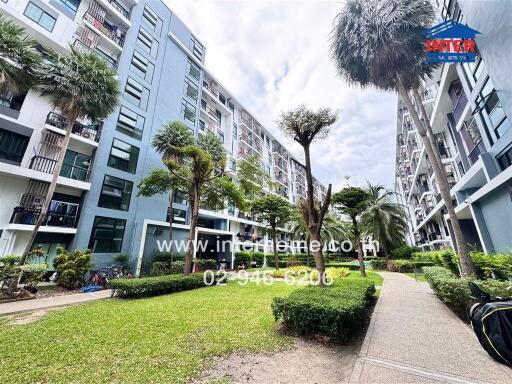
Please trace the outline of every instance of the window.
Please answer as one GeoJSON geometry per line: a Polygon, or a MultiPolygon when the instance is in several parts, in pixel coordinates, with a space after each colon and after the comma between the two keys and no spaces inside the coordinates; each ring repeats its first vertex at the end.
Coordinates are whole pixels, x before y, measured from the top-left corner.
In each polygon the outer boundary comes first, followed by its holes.
{"type": "Polygon", "coordinates": [[[232,134],[234,139],[238,138],[237,137],[237,124],[235,123],[233,123],[233,134],[232,134]]]}
{"type": "MultiPolygon", "coordinates": [[[[172,209],[173,213],[173,221],[176,222],[181,223],[185,223],[186,221],[186,210],[178,209],[174,208],[172,209]]],[[[169,222],[170,216],[170,212],[171,208],[168,208],[167,213],[166,221],[169,222]]]]}
{"type": "Polygon", "coordinates": [[[155,66],[146,59],[140,52],[134,51],[131,62],[130,69],[131,70],[145,80],[151,83],[154,71],[155,66]]]}
{"type": "Polygon", "coordinates": [[[103,184],[98,204],[99,207],[127,211],[129,208],[133,182],[132,182],[109,175],[105,175],[103,184]]]}
{"type": "Polygon", "coordinates": [[[121,251],[123,238],[126,224],[126,220],[96,216],[93,225],[89,246],[93,253],[117,253],[121,251]]]}
{"type": "Polygon", "coordinates": [[[502,170],[504,170],[510,166],[511,164],[512,166],[512,148],[509,148],[505,153],[497,158],[499,164],[502,170]]]}
{"type": "Polygon", "coordinates": [[[201,72],[201,70],[199,66],[192,62],[190,58],[189,58],[187,62],[187,74],[192,78],[198,81],[200,80],[201,72]]]}
{"type": "Polygon", "coordinates": [[[181,191],[178,190],[174,192],[174,197],[173,202],[176,203],[184,205],[187,205],[188,203],[188,195],[185,193],[181,191]]]}
{"type": "Polygon", "coordinates": [[[230,102],[228,102],[228,106],[234,116],[234,109],[235,109],[234,105],[230,102]]]}
{"type": "Polygon", "coordinates": [[[219,93],[219,100],[224,106],[226,103],[226,99],[223,95],[219,93]]]}
{"type": "Polygon", "coordinates": [[[24,15],[30,19],[38,24],[45,29],[51,32],[53,31],[54,26],[56,22],[56,18],[51,15],[33,3],[29,2],[25,10],[24,15]]]}
{"type": "Polygon", "coordinates": [[[142,138],[142,134],[144,127],[145,119],[141,116],[127,108],[122,105],[119,115],[117,123],[116,129],[125,134],[140,140],[142,138]]]}
{"type": "Polygon", "coordinates": [[[146,5],[143,12],[143,21],[147,27],[158,34],[160,34],[161,30],[162,23],[161,20],[153,10],[146,5]]]}
{"type": "Polygon", "coordinates": [[[204,46],[193,36],[191,36],[190,47],[192,53],[196,58],[202,62],[203,57],[204,53],[204,46]]]}
{"type": "Polygon", "coordinates": [[[135,174],[136,170],[138,157],[139,153],[139,148],[136,147],[117,139],[114,139],[112,145],[108,162],[108,166],[130,173],[135,174]]]}
{"type": "Polygon", "coordinates": [[[218,124],[219,128],[221,126],[222,118],[222,113],[217,110],[216,109],[215,114],[216,120],[218,124]]]}
{"type": "Polygon", "coordinates": [[[195,124],[196,118],[196,112],[197,108],[191,103],[184,99],[182,99],[181,113],[181,117],[186,121],[191,122],[189,123],[195,124]]]}
{"type": "Polygon", "coordinates": [[[147,107],[149,95],[149,89],[145,87],[130,77],[128,77],[127,82],[125,87],[124,98],[140,108],[145,110],[147,107]]]}
{"type": "Polygon", "coordinates": [[[472,89],[479,78],[483,71],[484,67],[483,60],[482,62],[481,56],[477,56],[474,62],[462,63],[462,67],[465,73],[467,79],[471,86],[472,89]]]}
{"type": "Polygon", "coordinates": [[[198,91],[198,87],[187,78],[185,78],[184,93],[186,96],[194,101],[197,101],[199,92],[198,91]]]}
{"type": "Polygon", "coordinates": [[[62,4],[65,10],[69,12],[71,15],[75,16],[79,7],[81,0],[55,0],[58,4],[62,4]]]}
{"type": "Polygon", "coordinates": [[[142,28],[140,28],[139,33],[137,39],[137,43],[146,53],[150,54],[153,58],[157,58],[158,46],[158,41],[155,40],[147,31],[142,28]]]}
{"type": "Polygon", "coordinates": [[[510,123],[507,119],[496,91],[493,86],[489,78],[488,78],[485,83],[476,100],[476,107],[473,114],[479,113],[486,127],[486,129],[490,127],[494,130],[495,134],[498,139],[510,128],[510,123]]]}
{"type": "Polygon", "coordinates": [[[20,164],[24,155],[26,149],[30,138],[10,131],[5,130],[0,128],[0,159],[15,163],[20,164]]]}
{"type": "Polygon", "coordinates": [[[223,132],[219,131],[217,132],[219,137],[223,144],[224,142],[225,141],[223,132]]]}
{"type": "Polygon", "coordinates": [[[61,176],[81,181],[89,181],[89,170],[91,162],[91,157],[68,149],[66,152],[61,170],[60,175],[61,176]]]}

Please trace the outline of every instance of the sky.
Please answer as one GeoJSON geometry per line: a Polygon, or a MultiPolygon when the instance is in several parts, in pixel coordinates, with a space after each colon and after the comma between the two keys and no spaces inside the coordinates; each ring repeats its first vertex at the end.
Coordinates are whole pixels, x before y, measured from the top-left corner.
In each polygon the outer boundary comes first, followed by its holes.
{"type": "Polygon", "coordinates": [[[335,191],[348,184],[346,176],[350,185],[366,185],[366,180],[393,188],[396,118],[396,95],[390,93],[350,86],[337,75],[334,63],[330,60],[329,40],[334,18],[343,6],[341,1],[312,0],[308,1],[251,0],[243,1],[197,0],[165,0],[175,14],[182,19],[200,41],[206,45],[206,66],[212,73],[254,117],[282,141],[291,152],[303,159],[302,148],[280,132],[276,122],[282,112],[304,104],[313,109],[328,107],[339,112],[338,120],[333,126],[328,139],[314,143],[312,149],[313,174],[324,184],[332,183],[335,191]]]}

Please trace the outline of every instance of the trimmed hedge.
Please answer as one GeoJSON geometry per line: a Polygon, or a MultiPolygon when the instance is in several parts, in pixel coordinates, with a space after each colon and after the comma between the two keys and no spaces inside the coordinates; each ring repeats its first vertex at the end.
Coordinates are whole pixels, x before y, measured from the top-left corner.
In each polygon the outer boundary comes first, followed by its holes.
{"type": "Polygon", "coordinates": [[[419,269],[423,267],[434,266],[434,262],[422,261],[400,260],[389,260],[387,264],[387,269],[392,272],[414,272],[415,269],[419,269]]]}
{"type": "Polygon", "coordinates": [[[368,280],[347,280],[339,279],[331,287],[323,288],[316,286],[310,286],[294,291],[287,298],[279,297],[274,298],[272,304],[272,310],[276,321],[283,319],[285,325],[302,334],[322,333],[339,342],[346,342],[352,334],[362,328],[366,307],[375,292],[374,283],[368,280]]]}
{"type": "Polygon", "coordinates": [[[370,261],[370,266],[375,270],[386,270],[387,268],[387,261],[384,259],[375,259],[370,261]]]}
{"type": "Polygon", "coordinates": [[[338,263],[334,262],[330,262],[325,264],[325,267],[340,268],[347,268],[352,271],[359,271],[359,264],[355,264],[348,262],[340,262],[338,263]]]}
{"type": "Polygon", "coordinates": [[[187,276],[181,275],[172,275],[127,279],[115,279],[108,282],[108,287],[114,290],[114,295],[121,298],[136,298],[153,296],[188,290],[204,287],[206,286],[202,273],[195,273],[187,276]]]}
{"type": "Polygon", "coordinates": [[[424,267],[425,278],[433,290],[438,298],[442,301],[462,318],[466,318],[469,309],[474,302],[470,295],[469,282],[473,281],[479,285],[482,289],[490,293],[494,297],[508,298],[512,296],[512,292],[508,288],[511,284],[510,282],[494,280],[477,280],[469,278],[459,278],[446,268],[442,267],[424,267]]]}
{"type": "MultiPolygon", "coordinates": [[[[251,266],[252,262],[255,262],[257,266],[262,266],[264,262],[265,254],[261,252],[255,251],[236,251],[235,254],[235,268],[243,264],[248,268],[252,267],[251,266]]],[[[271,256],[273,260],[273,255],[267,254],[267,265],[269,262],[271,256]]]]}
{"type": "Polygon", "coordinates": [[[422,252],[418,252],[413,255],[413,261],[420,262],[429,262],[441,267],[443,267],[449,270],[455,275],[459,276],[458,259],[454,252],[452,248],[446,248],[438,251],[422,252]]]}

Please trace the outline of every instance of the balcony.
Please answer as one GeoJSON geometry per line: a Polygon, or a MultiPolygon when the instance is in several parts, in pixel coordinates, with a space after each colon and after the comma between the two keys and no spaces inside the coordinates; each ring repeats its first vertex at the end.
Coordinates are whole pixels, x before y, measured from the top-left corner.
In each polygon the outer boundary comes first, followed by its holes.
{"type": "Polygon", "coordinates": [[[122,4],[115,0],[103,0],[107,2],[124,17],[129,20],[131,15],[131,11],[126,9],[122,4]]]}
{"type": "Polygon", "coordinates": [[[110,24],[104,21],[99,20],[95,17],[89,12],[84,14],[83,19],[90,26],[101,33],[101,35],[105,37],[118,46],[123,48],[125,37],[125,32],[118,27],[110,24]]]}
{"type": "Polygon", "coordinates": [[[118,64],[117,60],[99,50],[91,48],[79,40],[75,40],[73,43],[73,47],[78,51],[82,53],[92,53],[99,57],[100,58],[106,61],[108,65],[110,65],[113,69],[117,69],[118,64]]]}
{"type": "MultiPolygon", "coordinates": [[[[60,174],[60,176],[76,180],[85,182],[89,182],[90,172],[88,168],[79,167],[75,165],[63,164],[60,174]]],[[[53,174],[57,161],[57,160],[52,159],[41,156],[34,156],[31,160],[29,168],[34,170],[46,173],[53,174]]]]}
{"type": "MultiPolygon", "coordinates": [[[[97,124],[87,125],[77,122],[75,122],[72,128],[71,133],[81,137],[98,143],[100,138],[101,132],[101,123],[97,124]]],[[[53,112],[50,112],[47,116],[45,123],[53,127],[58,128],[63,130],[67,130],[68,124],[68,120],[63,116],[53,112]]]]}
{"type": "MultiPolygon", "coordinates": [[[[63,204],[72,208],[67,212],[49,211],[46,216],[41,226],[67,228],[76,228],[78,209],[78,204],[63,204]]],[[[9,223],[13,224],[34,225],[41,214],[41,208],[39,207],[32,208],[24,207],[15,207],[9,223]]],[[[62,203],[58,202],[52,201],[50,207],[51,208],[53,203],[59,203],[62,207],[62,203]]]]}
{"type": "Polygon", "coordinates": [[[481,154],[486,153],[486,150],[485,145],[481,139],[468,155],[468,158],[472,166],[478,160],[481,154]]]}

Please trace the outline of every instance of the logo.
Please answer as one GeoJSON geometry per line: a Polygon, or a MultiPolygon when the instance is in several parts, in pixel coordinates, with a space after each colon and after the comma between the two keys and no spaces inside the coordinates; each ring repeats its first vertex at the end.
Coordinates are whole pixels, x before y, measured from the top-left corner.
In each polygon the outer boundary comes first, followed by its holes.
{"type": "Polygon", "coordinates": [[[448,63],[457,62],[461,63],[466,62],[474,62],[476,58],[475,40],[474,39],[476,35],[481,33],[469,27],[451,20],[448,20],[423,31],[422,35],[426,37],[425,46],[426,50],[427,62],[432,63],[437,63],[441,62],[448,63]]]}

